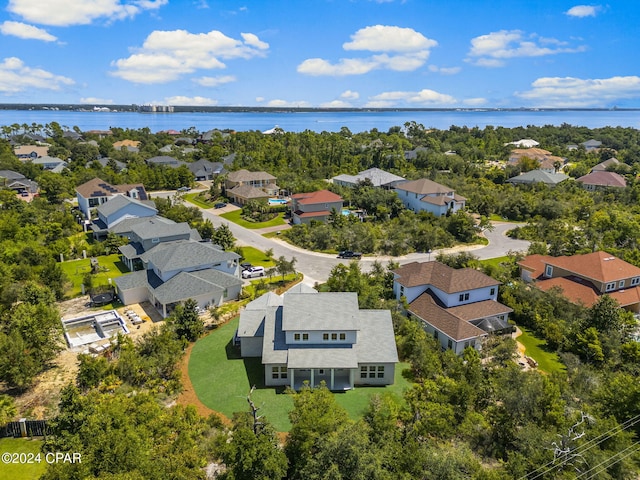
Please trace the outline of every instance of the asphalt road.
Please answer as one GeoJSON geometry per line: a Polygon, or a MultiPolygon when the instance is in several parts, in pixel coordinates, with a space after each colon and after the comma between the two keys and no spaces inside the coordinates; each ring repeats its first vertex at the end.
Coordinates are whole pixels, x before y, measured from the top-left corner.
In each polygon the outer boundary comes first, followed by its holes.
{"type": "MultiPolygon", "coordinates": [[[[275,258],[284,256],[288,259],[296,257],[296,270],[303,273],[305,277],[305,283],[312,286],[317,282],[322,283],[327,280],[333,267],[340,263],[348,263],[348,260],[339,259],[332,255],[308,251],[289,244],[277,238],[266,238],[256,231],[245,228],[218,216],[219,211],[202,209],[203,217],[211,220],[213,224],[217,227],[224,223],[228,225],[240,246],[251,246],[263,251],[273,248],[275,258]]],[[[370,257],[363,257],[360,261],[361,268],[366,272],[376,260],[385,264],[391,259],[402,264],[418,261],[427,261],[435,258],[439,252],[451,253],[465,250],[471,251],[481,259],[494,258],[504,256],[510,251],[526,250],[530,242],[521,240],[514,240],[505,236],[505,232],[513,228],[517,224],[499,222],[494,224],[494,230],[484,232],[490,243],[486,246],[455,247],[450,249],[437,250],[430,253],[414,253],[399,257],[380,256],[370,257]]]]}

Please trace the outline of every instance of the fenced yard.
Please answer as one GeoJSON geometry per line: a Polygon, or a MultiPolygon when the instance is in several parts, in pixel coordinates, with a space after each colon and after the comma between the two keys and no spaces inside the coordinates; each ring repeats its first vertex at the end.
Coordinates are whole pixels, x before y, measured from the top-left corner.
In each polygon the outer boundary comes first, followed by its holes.
{"type": "MultiPolygon", "coordinates": [[[[98,261],[99,271],[92,275],[93,286],[109,286],[109,279],[116,278],[124,274],[130,272],[125,264],[121,262],[119,254],[111,254],[113,255],[95,257],[98,261]]],[[[92,270],[90,257],[85,259],[73,260],[64,262],[60,264],[64,273],[70,281],[70,287],[66,292],[66,296],[72,298],[82,294],[81,286],[83,282],[84,275],[92,270]]]]}

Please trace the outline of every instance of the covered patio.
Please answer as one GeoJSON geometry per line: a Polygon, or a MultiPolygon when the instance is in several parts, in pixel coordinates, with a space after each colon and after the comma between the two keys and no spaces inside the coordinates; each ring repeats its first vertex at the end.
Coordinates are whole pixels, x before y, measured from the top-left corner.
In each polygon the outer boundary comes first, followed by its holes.
{"type": "Polygon", "coordinates": [[[356,349],[343,347],[325,348],[319,346],[315,348],[297,349],[289,349],[287,365],[290,387],[299,391],[306,381],[311,386],[316,386],[324,381],[327,387],[333,391],[342,391],[352,389],[354,385],[356,372],[358,368],[356,349]]]}

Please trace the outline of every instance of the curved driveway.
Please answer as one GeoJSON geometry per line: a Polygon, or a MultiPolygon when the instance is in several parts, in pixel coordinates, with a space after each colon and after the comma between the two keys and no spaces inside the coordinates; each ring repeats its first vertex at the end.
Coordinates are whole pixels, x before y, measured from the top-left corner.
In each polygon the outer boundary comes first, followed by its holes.
{"type": "MultiPolygon", "coordinates": [[[[263,251],[273,249],[275,259],[283,255],[289,259],[294,256],[297,260],[295,269],[305,275],[305,283],[312,286],[315,282],[322,283],[327,280],[333,267],[340,263],[348,263],[332,255],[309,251],[297,247],[276,238],[265,238],[258,231],[247,229],[224,219],[213,213],[213,209],[201,209],[204,218],[210,219],[216,228],[224,222],[228,225],[236,239],[238,244],[242,246],[251,246],[263,251]]],[[[399,257],[382,256],[370,257],[363,257],[360,263],[363,270],[368,270],[375,260],[386,264],[390,259],[403,264],[415,261],[427,261],[435,257],[439,252],[450,253],[464,251],[471,251],[481,259],[494,258],[504,256],[510,251],[527,250],[529,241],[511,239],[504,234],[519,224],[495,222],[493,232],[486,231],[485,235],[489,241],[488,246],[462,246],[434,251],[430,254],[426,253],[414,253],[399,257]]]]}

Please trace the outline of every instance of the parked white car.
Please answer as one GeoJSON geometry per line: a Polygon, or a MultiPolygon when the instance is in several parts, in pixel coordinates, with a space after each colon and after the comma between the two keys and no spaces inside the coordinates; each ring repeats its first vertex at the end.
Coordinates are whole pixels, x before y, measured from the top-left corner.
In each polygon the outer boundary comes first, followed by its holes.
{"type": "Polygon", "coordinates": [[[261,277],[265,275],[265,271],[264,267],[260,266],[255,266],[257,267],[251,267],[247,269],[242,272],[242,278],[250,278],[261,277]]]}

